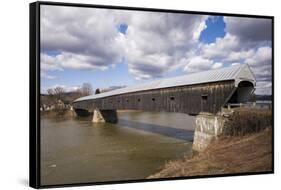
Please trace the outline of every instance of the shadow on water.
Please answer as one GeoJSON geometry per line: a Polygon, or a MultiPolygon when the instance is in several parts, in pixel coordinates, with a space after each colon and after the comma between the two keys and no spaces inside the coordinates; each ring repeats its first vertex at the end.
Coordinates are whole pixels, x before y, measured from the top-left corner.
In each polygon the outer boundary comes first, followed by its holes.
{"type": "Polygon", "coordinates": [[[191,141],[193,141],[194,131],[192,130],[188,130],[176,128],[165,126],[153,124],[143,123],[129,120],[119,119],[118,124],[119,127],[126,127],[144,131],[158,134],[174,138],[182,140],[191,141]]]}

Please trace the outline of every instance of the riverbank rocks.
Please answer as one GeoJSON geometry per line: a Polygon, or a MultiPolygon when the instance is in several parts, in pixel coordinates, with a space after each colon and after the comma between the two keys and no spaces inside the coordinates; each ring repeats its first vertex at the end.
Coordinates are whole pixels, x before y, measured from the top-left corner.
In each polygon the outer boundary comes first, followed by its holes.
{"type": "Polygon", "coordinates": [[[267,109],[240,108],[235,108],[237,109],[232,109],[227,111],[223,111],[215,115],[207,113],[201,113],[196,116],[196,125],[194,134],[193,149],[194,151],[201,152],[205,150],[212,141],[217,139],[221,136],[231,136],[244,135],[249,133],[258,132],[268,127],[272,126],[272,117],[271,110],[267,109]]]}

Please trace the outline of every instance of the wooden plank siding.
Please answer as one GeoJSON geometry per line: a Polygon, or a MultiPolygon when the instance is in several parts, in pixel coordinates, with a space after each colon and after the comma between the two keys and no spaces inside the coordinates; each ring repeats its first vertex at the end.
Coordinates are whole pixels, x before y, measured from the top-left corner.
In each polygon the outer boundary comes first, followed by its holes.
{"type": "Polygon", "coordinates": [[[204,112],[217,113],[221,108],[230,94],[235,90],[234,79],[229,81],[224,81],[194,85],[173,87],[160,89],[156,89],[145,91],[134,92],[95,99],[87,100],[80,101],[73,104],[75,109],[85,109],[91,111],[96,108],[102,110],[116,110],[129,109],[149,111],[156,111],[177,112],[186,113],[191,115],[195,115],[200,112],[204,112]]]}

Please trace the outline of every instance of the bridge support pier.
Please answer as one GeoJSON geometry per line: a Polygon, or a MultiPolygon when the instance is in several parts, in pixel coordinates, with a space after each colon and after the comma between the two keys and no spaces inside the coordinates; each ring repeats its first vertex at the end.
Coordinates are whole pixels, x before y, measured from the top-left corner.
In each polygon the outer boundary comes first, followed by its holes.
{"type": "Polygon", "coordinates": [[[110,123],[116,123],[118,122],[118,118],[116,110],[102,110],[94,109],[93,113],[93,117],[92,122],[97,123],[109,122],[110,123]]]}
{"type": "Polygon", "coordinates": [[[212,144],[212,142],[222,136],[235,136],[244,135],[250,133],[258,132],[268,127],[272,126],[271,110],[262,109],[244,108],[243,109],[239,109],[223,110],[217,114],[200,113],[200,114],[196,116],[196,125],[194,134],[193,149],[198,152],[204,151],[208,146],[212,144]]]}
{"type": "Polygon", "coordinates": [[[222,115],[214,115],[206,113],[202,113],[196,116],[196,125],[194,134],[193,149],[194,150],[198,152],[201,152],[205,150],[210,143],[214,140],[218,138],[218,136],[222,134],[225,130],[227,118],[222,115]]]}

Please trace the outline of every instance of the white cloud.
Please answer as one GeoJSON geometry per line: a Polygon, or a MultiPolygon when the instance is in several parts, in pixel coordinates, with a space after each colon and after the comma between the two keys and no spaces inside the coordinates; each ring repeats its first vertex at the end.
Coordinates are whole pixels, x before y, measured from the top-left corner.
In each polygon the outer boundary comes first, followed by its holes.
{"type": "Polygon", "coordinates": [[[193,39],[198,40],[200,36],[201,32],[207,28],[206,21],[207,17],[205,17],[205,19],[201,21],[201,22],[197,28],[193,33],[193,39]]]}
{"type": "Polygon", "coordinates": [[[41,74],[40,74],[42,78],[48,79],[52,80],[50,79],[55,79],[58,77],[51,75],[50,75],[45,72],[41,70],[41,74]]]}
{"type": "Polygon", "coordinates": [[[79,69],[100,69],[102,70],[113,64],[115,64],[121,61],[123,54],[123,50],[119,42],[122,35],[117,29],[118,24],[121,24],[115,18],[115,11],[97,9],[93,9],[74,7],[50,6],[45,5],[41,7],[41,48],[42,52],[41,57],[42,64],[45,68],[45,70],[55,70],[52,67],[79,69]],[[56,54],[51,56],[47,56],[48,52],[59,52],[56,54]],[[105,17],[101,23],[101,17],[105,17]]]}
{"type": "Polygon", "coordinates": [[[201,53],[203,57],[213,59],[221,59],[227,57],[229,54],[229,52],[237,50],[240,46],[239,42],[237,39],[237,37],[229,34],[226,34],[225,36],[221,38],[217,38],[215,42],[210,44],[203,44],[200,46],[201,50],[200,53],[201,53]]]}
{"type": "Polygon", "coordinates": [[[271,47],[261,47],[259,48],[258,48],[256,52],[252,54],[253,55],[249,57],[244,61],[247,63],[253,66],[257,66],[256,65],[260,66],[262,64],[271,64],[272,52],[272,51],[271,47]]]}
{"type": "Polygon", "coordinates": [[[49,71],[63,71],[64,69],[95,70],[105,70],[111,67],[113,68],[124,59],[128,64],[129,73],[138,80],[157,78],[177,69],[181,69],[188,73],[220,68],[229,65],[243,64],[248,63],[251,67],[256,76],[258,81],[271,83],[271,21],[266,19],[247,18],[237,17],[223,17],[226,24],[225,31],[227,35],[216,39],[214,43],[207,44],[199,42],[198,39],[202,31],[207,27],[205,22],[208,16],[164,13],[158,13],[135,11],[123,11],[55,6],[42,6],[41,13],[41,76],[48,79],[53,79],[57,76],[50,75],[49,71]],[[128,26],[125,36],[117,30],[119,24],[127,24],[128,26]],[[56,52],[53,56],[51,52],[56,52]]]}
{"type": "Polygon", "coordinates": [[[206,17],[201,16],[165,13],[157,13],[135,12],[131,17],[128,23],[129,26],[124,40],[124,44],[126,51],[125,55],[127,59],[129,67],[129,72],[137,79],[148,79],[162,76],[166,73],[178,68],[181,65],[180,60],[198,41],[194,36],[196,32],[201,32],[203,29],[202,25],[205,21],[206,17]]]}
{"type": "MultiPolygon", "coordinates": [[[[271,21],[268,19],[240,18],[225,17],[226,27],[226,36],[216,39],[214,43],[206,44],[203,43],[199,44],[198,49],[192,57],[201,57],[208,60],[209,66],[211,63],[218,62],[223,63],[223,65],[228,65],[249,64],[255,75],[257,80],[257,93],[264,93],[266,94],[271,93],[269,89],[272,88],[265,85],[267,87],[261,86],[265,83],[271,84],[272,68],[272,64],[271,33],[271,21]],[[261,83],[262,80],[264,83],[261,83]]],[[[198,66],[199,69],[195,70],[196,71],[204,70],[207,68],[201,68],[198,66]]],[[[203,62],[205,60],[200,60],[203,62]]],[[[188,65],[185,67],[189,67],[188,65]]]]}
{"type": "Polygon", "coordinates": [[[229,34],[234,35],[238,37],[243,41],[255,41],[253,42],[262,41],[270,41],[271,39],[271,20],[269,19],[255,18],[235,17],[224,17],[224,20],[226,24],[226,30],[229,34]]]}
{"type": "Polygon", "coordinates": [[[186,71],[188,73],[197,72],[207,70],[213,69],[217,69],[222,67],[222,63],[216,63],[212,60],[203,58],[199,56],[198,56],[191,58],[188,62],[186,66],[184,67],[184,71],[186,71]]]}
{"type": "Polygon", "coordinates": [[[223,67],[223,63],[217,62],[212,65],[212,69],[218,69],[223,67]]]}
{"type": "Polygon", "coordinates": [[[179,58],[196,43],[201,32],[206,27],[205,22],[206,16],[202,16],[181,14],[142,12],[130,11],[120,11],[100,9],[95,9],[68,7],[42,6],[42,12],[41,31],[42,45],[41,49],[45,52],[52,51],[57,51],[61,54],[53,56],[52,61],[59,61],[60,68],[83,69],[98,69],[102,70],[107,68],[111,65],[115,65],[125,57],[128,63],[129,71],[137,79],[159,77],[177,67],[179,58]],[[127,24],[128,28],[125,35],[121,34],[117,29],[118,24],[127,24]]]}
{"type": "Polygon", "coordinates": [[[47,71],[53,71],[57,70],[61,71],[63,70],[59,64],[57,62],[56,58],[54,56],[50,56],[46,54],[41,54],[40,59],[41,65],[40,63],[40,68],[41,70],[46,72],[47,71]]]}
{"type": "Polygon", "coordinates": [[[236,66],[241,65],[241,63],[235,62],[230,64],[232,65],[230,66],[236,66]]]}
{"type": "Polygon", "coordinates": [[[234,62],[247,59],[248,58],[253,56],[255,52],[254,49],[250,49],[248,50],[234,51],[230,52],[228,56],[226,56],[225,60],[230,62],[234,62]]]}

